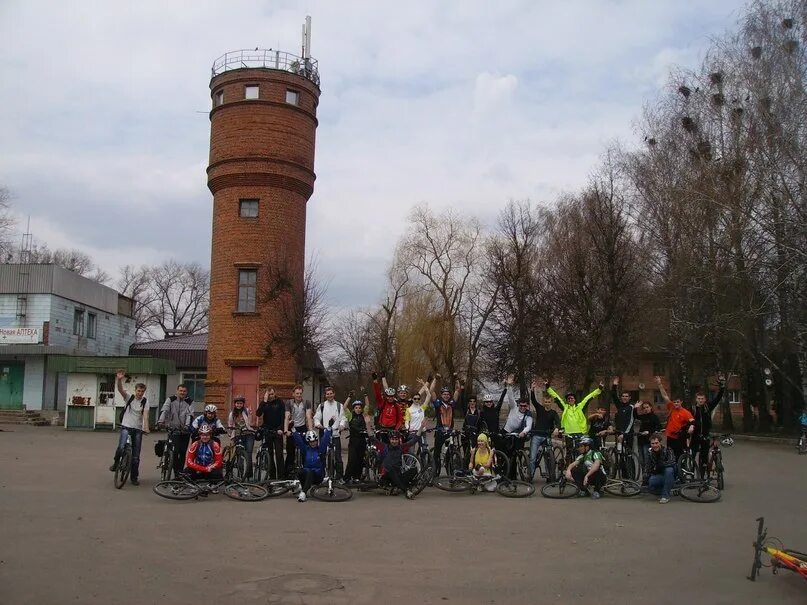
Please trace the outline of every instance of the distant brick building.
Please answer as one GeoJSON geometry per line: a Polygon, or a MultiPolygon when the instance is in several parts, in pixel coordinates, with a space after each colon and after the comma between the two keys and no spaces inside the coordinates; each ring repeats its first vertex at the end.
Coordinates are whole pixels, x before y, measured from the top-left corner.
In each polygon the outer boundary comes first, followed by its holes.
{"type": "Polygon", "coordinates": [[[214,63],[210,85],[212,104],[208,185],[213,195],[213,214],[208,361],[205,400],[227,410],[234,394],[243,394],[252,407],[264,385],[272,384],[285,396],[299,377],[298,361],[279,346],[267,351],[271,331],[281,320],[278,301],[267,296],[279,273],[287,276],[291,289],[302,295],[305,255],[306,204],[313,192],[316,113],[320,92],[316,61],[278,51],[255,50],[229,52],[214,63]]]}

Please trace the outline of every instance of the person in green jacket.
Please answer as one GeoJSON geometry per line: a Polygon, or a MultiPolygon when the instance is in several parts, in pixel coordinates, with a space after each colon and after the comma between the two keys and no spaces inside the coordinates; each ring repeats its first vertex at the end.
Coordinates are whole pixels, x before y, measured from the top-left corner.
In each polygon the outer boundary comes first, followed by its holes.
{"type": "Polygon", "coordinates": [[[560,408],[562,412],[561,417],[561,428],[565,433],[567,438],[573,442],[579,437],[587,433],[589,427],[587,418],[585,414],[585,409],[589,401],[603,392],[604,385],[601,381],[598,387],[587,395],[578,403],[576,401],[576,396],[574,392],[567,392],[565,396],[565,400],[550,386],[549,381],[545,381],[545,392],[553,397],[560,408]]]}

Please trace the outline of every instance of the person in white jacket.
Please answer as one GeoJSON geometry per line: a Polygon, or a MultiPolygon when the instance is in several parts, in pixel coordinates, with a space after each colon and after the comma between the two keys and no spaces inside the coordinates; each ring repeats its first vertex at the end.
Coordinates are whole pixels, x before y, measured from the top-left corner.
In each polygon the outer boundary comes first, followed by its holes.
{"type": "Polygon", "coordinates": [[[502,433],[512,438],[507,440],[505,453],[510,457],[512,462],[510,466],[510,479],[515,478],[516,464],[513,456],[517,450],[523,448],[526,439],[532,430],[533,420],[532,414],[529,409],[529,401],[528,397],[521,395],[516,403],[513,395],[513,375],[507,378],[506,394],[509,411],[502,433]]]}
{"type": "Polygon", "coordinates": [[[325,396],[325,401],[318,406],[314,417],[314,427],[322,433],[325,427],[331,426],[333,430],[331,441],[333,442],[335,449],[335,455],[336,479],[342,479],[343,475],[343,465],[341,451],[341,431],[347,428],[347,420],[344,413],[346,405],[349,405],[350,398],[349,396],[344,405],[335,400],[335,390],[331,387],[326,387],[324,392],[325,396]]]}

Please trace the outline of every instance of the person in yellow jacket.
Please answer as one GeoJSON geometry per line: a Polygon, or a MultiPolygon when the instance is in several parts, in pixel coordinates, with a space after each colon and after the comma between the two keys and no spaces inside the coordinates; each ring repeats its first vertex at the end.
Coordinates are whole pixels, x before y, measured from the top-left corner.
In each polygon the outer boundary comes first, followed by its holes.
{"type": "Polygon", "coordinates": [[[572,447],[576,445],[575,440],[579,437],[588,433],[588,420],[585,414],[585,409],[588,403],[591,399],[600,395],[604,387],[604,383],[600,382],[598,387],[587,395],[578,403],[574,392],[567,392],[565,396],[565,400],[550,386],[549,381],[545,381],[545,392],[553,397],[562,412],[561,417],[561,428],[565,433],[567,438],[573,442],[572,447]]]}

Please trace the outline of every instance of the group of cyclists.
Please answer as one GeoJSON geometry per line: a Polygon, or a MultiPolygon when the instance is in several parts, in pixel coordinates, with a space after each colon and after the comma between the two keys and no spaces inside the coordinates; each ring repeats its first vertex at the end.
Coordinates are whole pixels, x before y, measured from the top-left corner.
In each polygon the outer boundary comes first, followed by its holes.
{"type": "MultiPolygon", "coordinates": [[[[343,402],[337,401],[333,387],[325,387],[323,402],[315,406],[303,398],[303,387],[297,384],[289,401],[278,398],[273,388],[268,388],[254,413],[247,408],[245,397],[236,394],[225,427],[214,405],[205,405],[202,414],[194,416],[193,402],[183,384],[162,404],[157,426],[168,429],[174,452],[173,473],[186,473],[193,478],[222,479],[223,458],[219,435],[226,433],[245,448],[246,478],[253,477],[255,442],[261,440],[270,457],[266,480],[299,479],[301,487],[297,497],[304,502],[309,489],[323,480],[325,452],[330,448],[334,453],[336,479],[348,485],[362,482],[368,439],[376,446],[380,478],[412,499],[413,470],[402,468],[402,455],[419,444],[424,448],[427,417],[434,418],[432,458],[436,477],[442,472],[442,451],[448,440],[460,435],[464,471],[479,476],[494,475],[497,449],[512,459],[518,450],[529,447],[528,478],[534,478],[541,449],[555,439],[563,439],[567,448],[577,452],[563,471],[567,480],[575,482],[581,493],[597,499],[606,479],[602,449],[606,436],[614,434],[618,447],[633,451],[635,440],[645,481],[663,504],[669,500],[675,465],[688,442],[703,470],[708,455],[712,413],[725,392],[725,381],[721,375],[715,395],[697,392],[692,413],[683,406],[682,398],[670,399],[659,376],[655,378],[668,412],[662,444],[661,421],[649,402],[633,401],[631,392],[619,389],[619,378],[613,378],[608,404],[601,397],[588,415],[587,407],[606,390],[603,383],[580,399],[571,390],[562,396],[547,382],[533,381],[528,392],[516,395],[513,376],[508,376],[498,398],[486,393],[480,402],[455,376],[453,386],[438,387],[440,374],[417,380],[417,390],[403,384],[393,389],[384,375],[372,374],[373,403],[368,392],[360,400],[352,390],[343,402]],[[342,433],[347,433],[347,465],[342,464],[342,433]],[[611,402],[616,409],[612,419],[611,402]]],[[[128,436],[132,436],[132,484],[138,485],[141,437],[147,432],[145,385],[137,384],[133,396],[123,390],[123,371],[117,373],[117,388],[127,402],[121,417],[121,435],[111,471],[115,469],[128,436]]],[[[515,475],[515,465],[510,466],[509,474],[515,475]]],[[[485,489],[496,488],[493,481],[485,489]]]]}

